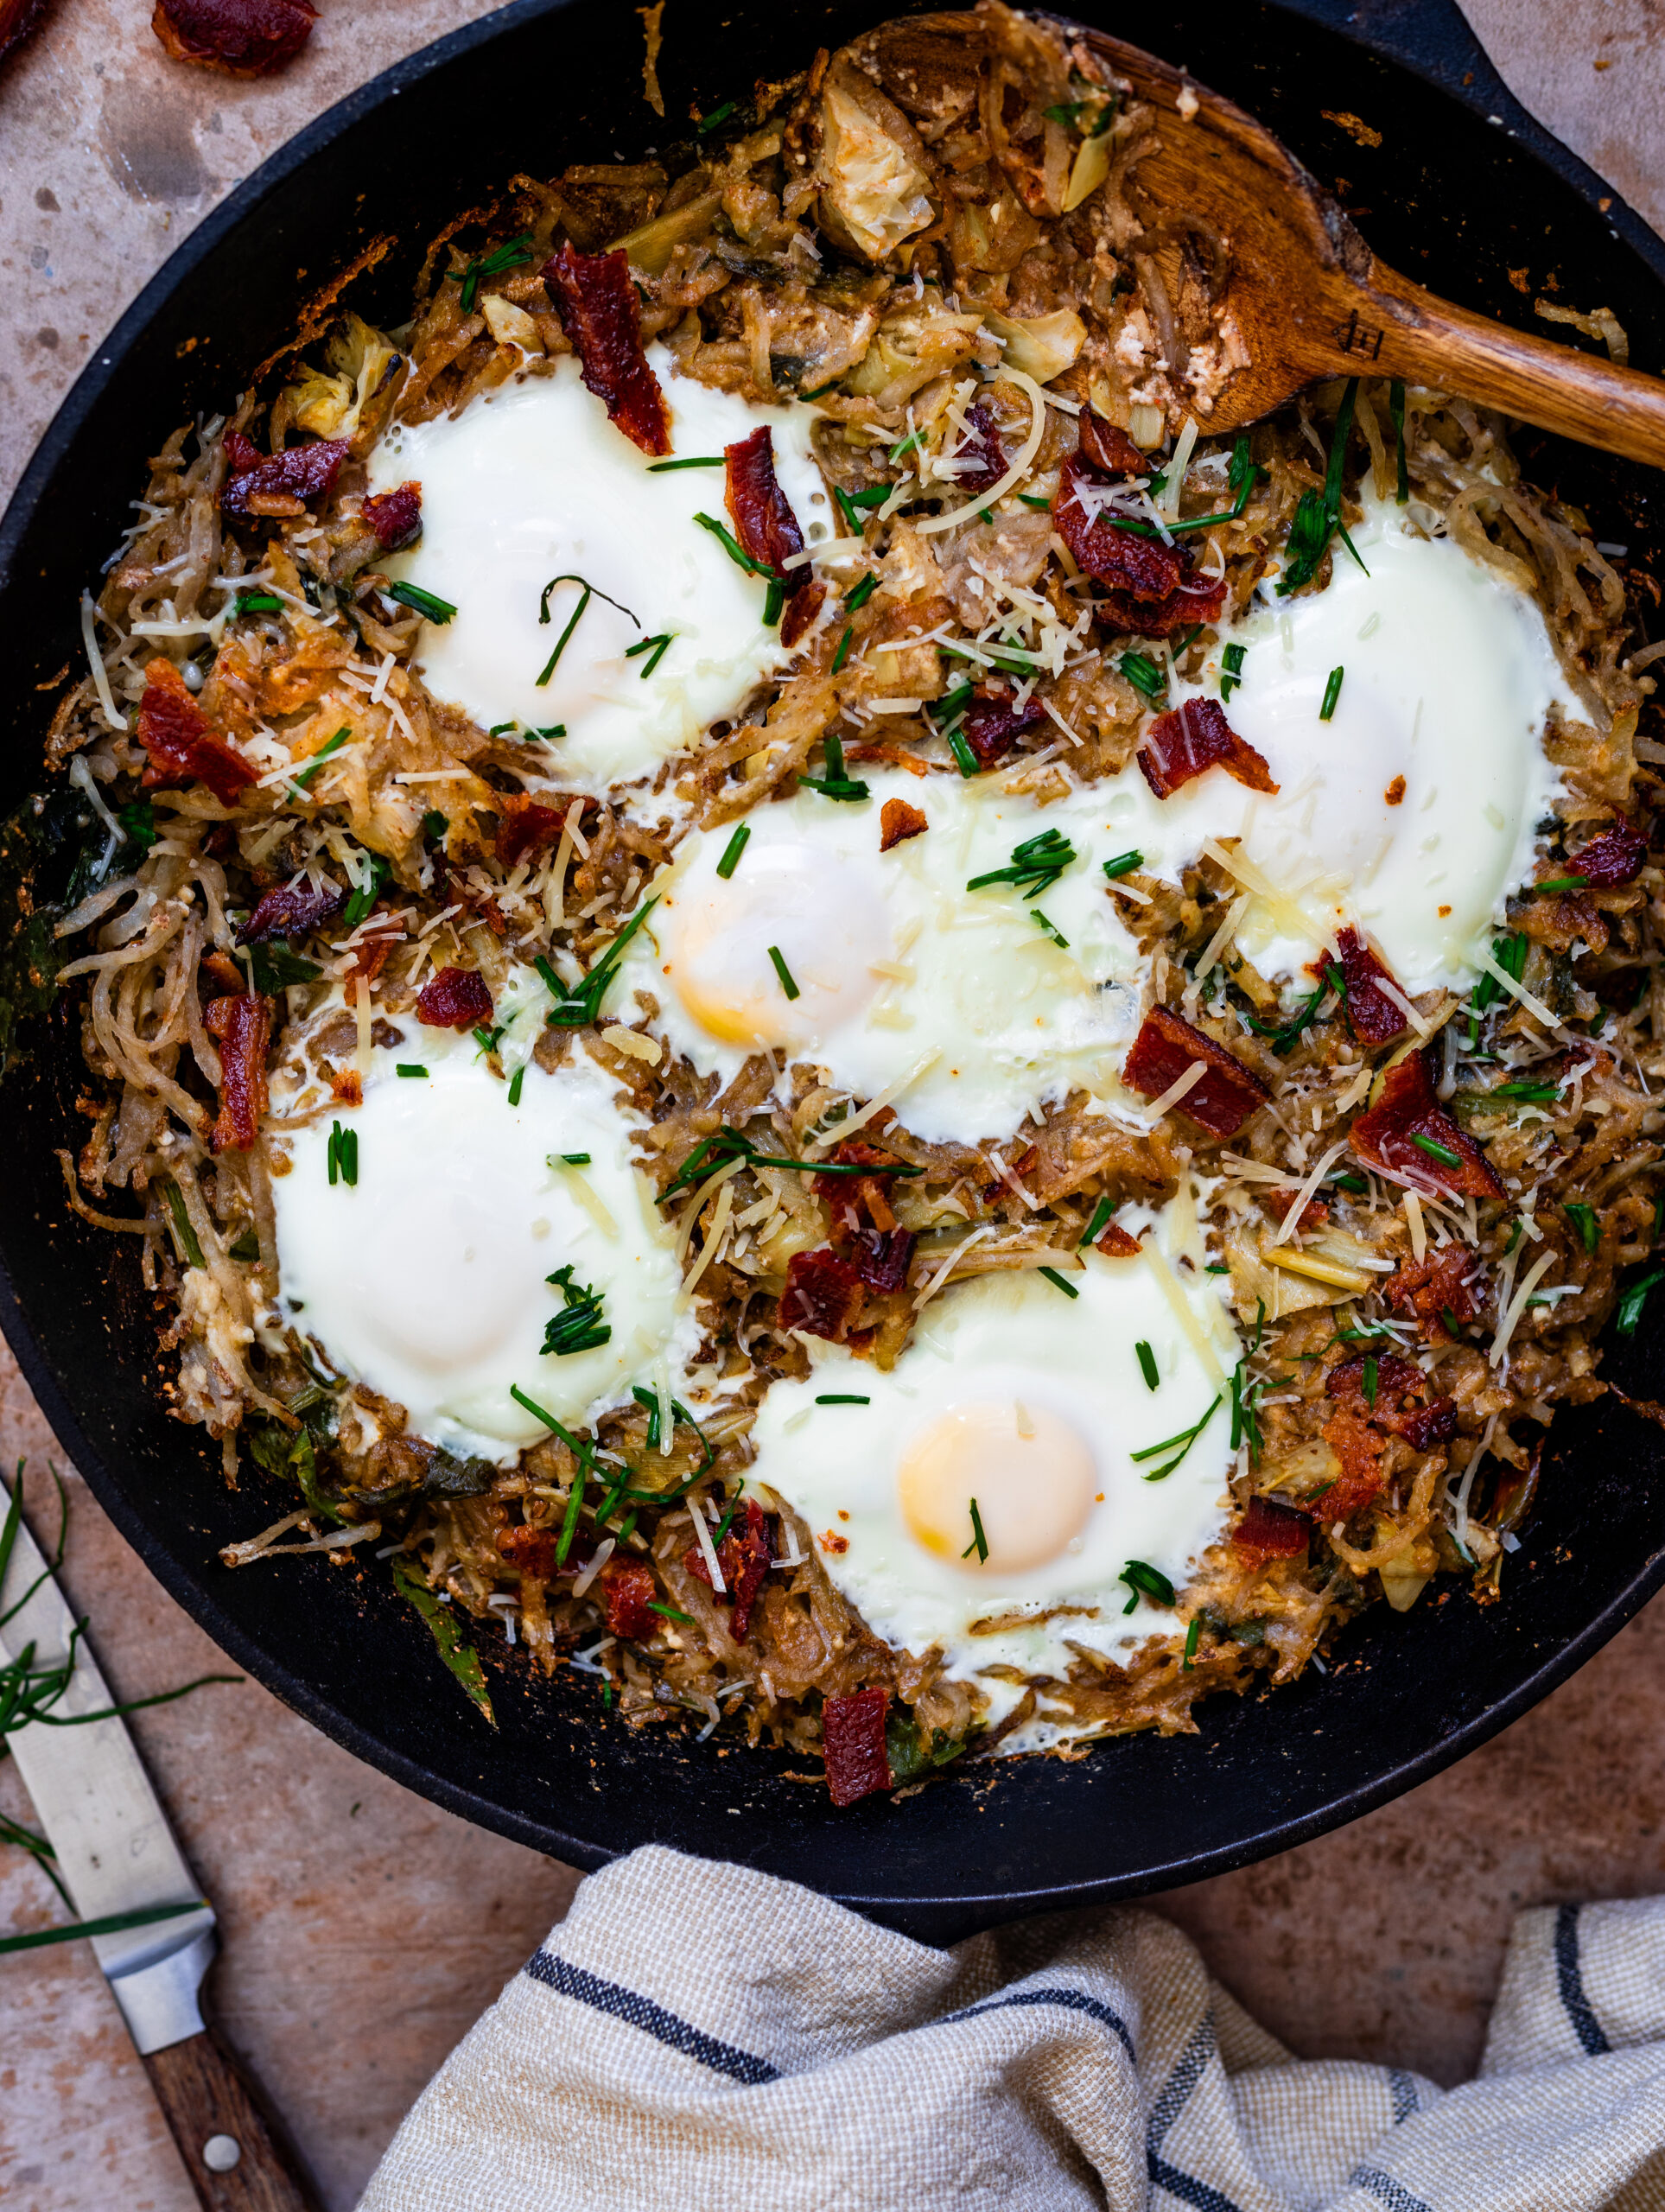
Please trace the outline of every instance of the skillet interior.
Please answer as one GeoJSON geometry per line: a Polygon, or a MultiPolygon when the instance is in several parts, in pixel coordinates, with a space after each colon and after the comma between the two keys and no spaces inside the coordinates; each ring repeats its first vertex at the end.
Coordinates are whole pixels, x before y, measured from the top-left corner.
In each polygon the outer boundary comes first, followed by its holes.
{"type": "MultiPolygon", "coordinates": [[[[1080,1764],[1020,1760],[839,1813],[784,1759],[603,1723],[594,1678],[495,1674],[499,1732],[486,1731],[435,1660],[425,1632],[378,1573],[290,1560],[232,1575],[216,1550],[289,1506],[250,1468],[239,1496],[226,1492],[215,1450],[165,1416],[154,1308],[125,1250],[67,1213],[54,1147],[75,1142],[80,1058],[62,1013],[34,1025],[31,1060],[0,1087],[0,1321],[57,1432],[116,1520],[168,1588],[240,1663],[354,1752],[465,1815],[587,1868],[650,1839],[755,1864],[830,1892],[911,1933],[940,1942],[1022,1911],[1163,1888],[1296,1844],[1425,1778],[1527,1708],[1599,1646],[1665,1579],[1665,1439],[1612,1401],[1558,1419],[1547,1452],[1541,1505],[1489,1611],[1454,1594],[1398,1618],[1380,1605],[1345,1636],[1334,1669],[1276,1694],[1204,1705],[1197,1738],[1105,1745],[1080,1764]]],[[[213,409],[294,332],[294,304],[385,232],[397,241],[347,296],[369,315],[400,316],[425,240],[514,172],[638,153],[673,136],[641,103],[639,16],[595,0],[524,0],[368,86],[283,151],[186,243],[98,355],[53,429],[0,532],[1,702],[14,738],[0,771],[0,808],[36,786],[54,672],[79,651],[73,608],[120,531],[143,459],[192,408],[213,409]]],[[[1563,152],[1553,168],[1445,93],[1312,20],[1344,10],[1332,0],[1281,7],[1195,0],[1164,17],[1165,53],[1260,115],[1343,195],[1382,257],[1450,296],[1529,327],[1529,305],[1508,271],[1560,272],[1563,300],[1618,311],[1643,365],[1665,359],[1665,248],[1638,249],[1635,219],[1596,211],[1596,182],[1563,152]],[[1364,147],[1322,111],[1369,120],[1385,143],[1364,147]]],[[[659,67],[671,105],[710,106],[898,9],[836,0],[783,10],[772,0],[677,0],[659,67]]],[[[1522,442],[1529,472],[1591,506],[1600,537],[1646,549],[1656,518],[1651,474],[1531,435],[1522,442]]],[[[1607,1370],[1637,1395],[1665,1398],[1665,1337],[1645,1329],[1607,1370]]],[[[1466,35],[1454,12],[1423,1],[1430,66],[1454,77],[1466,35]]],[[[1120,36],[1151,34],[1109,0],[1081,11],[1120,36]]]]}

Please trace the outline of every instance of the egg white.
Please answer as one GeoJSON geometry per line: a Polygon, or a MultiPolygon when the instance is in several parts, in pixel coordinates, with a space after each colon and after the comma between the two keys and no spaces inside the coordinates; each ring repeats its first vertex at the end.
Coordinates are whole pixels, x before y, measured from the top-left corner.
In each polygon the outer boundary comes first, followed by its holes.
{"type": "MultiPolygon", "coordinates": [[[[519,1452],[550,1432],[510,1394],[517,1387],[566,1426],[581,1429],[641,1387],[683,1376],[697,1349],[697,1328],[682,1298],[676,1243],[631,1153],[644,1122],[581,1046],[552,1074],[526,1059],[517,1106],[470,1035],[427,1027],[405,1019],[397,1046],[372,1052],[362,1106],[331,1110],[289,1136],[289,1169],[274,1178],[283,1314],[341,1371],[405,1408],[410,1431],[458,1453],[512,1465],[519,1452]],[[611,1340],[583,1353],[545,1355],[545,1324],[563,1308],[562,1293],[545,1279],[571,1262],[575,1283],[600,1291],[611,1340]],[[359,1135],[357,1185],[328,1180],[328,1144],[334,1124],[359,1135]],[[575,1185],[579,1177],[614,1228],[604,1230],[575,1185]],[[551,1165],[551,1155],[588,1153],[588,1166],[551,1165]],[[425,1067],[426,1077],[399,1077],[399,1063],[425,1067]]],[[[497,1014],[512,1018],[502,1046],[506,1063],[529,1056],[540,1014],[510,1000],[497,1014]]]]}
{"type": "Polygon", "coordinates": [[[893,1090],[906,1125],[928,1141],[971,1142],[1008,1136],[1030,1113],[1077,1089],[1114,1089],[1120,1052],[1138,1027],[1140,956],[1109,899],[1101,865],[1116,849],[1106,785],[1080,790],[1043,809],[994,778],[863,770],[871,796],[861,802],[831,802],[810,788],[745,817],[749,835],[730,878],[716,873],[734,830],[690,833],[651,889],[660,901],[624,961],[608,1006],[630,1011],[643,993],[658,1003],[654,1026],[697,1069],[730,1079],[751,1052],[771,1048],[824,1067],[833,1084],[863,1099],[893,1090]],[[1077,855],[1058,882],[1033,901],[1008,885],[968,891],[970,879],[1008,864],[1014,846],[1052,828],[1072,842],[1077,855]],[[897,798],[925,813],[929,829],[881,853],[882,805],[897,798]],[[768,954],[779,951],[800,995],[790,1000],[768,954]],[[1035,919],[1038,910],[1067,943],[1064,947],[1035,919]]]}
{"type": "MultiPolygon", "coordinates": [[[[1224,1525],[1232,1454],[1226,1376],[1239,1353],[1217,1278],[1206,1274],[1193,1205],[1181,1199],[1157,1216],[1127,1212],[1123,1219],[1148,1222],[1191,1321],[1183,1326],[1147,1257],[1110,1260],[1089,1251],[1072,1300],[1033,1271],[994,1274],[950,1287],[924,1310],[914,1337],[887,1375],[838,1348],[808,1340],[815,1364],[807,1380],[772,1383],[757,1416],[752,1474],[804,1517],[829,1576],[887,1643],[919,1655],[937,1645],[951,1676],[976,1681],[988,1695],[991,1726],[1009,1713],[1021,1689],[987,1672],[998,1664],[1033,1675],[1067,1676],[1074,1643],[1122,1660],[1149,1637],[1179,1631],[1176,1614],[1142,1599],[1130,1615],[1122,1572],[1131,1560],[1157,1568],[1179,1590],[1224,1525]],[[906,1466],[932,1425],[963,1408],[1008,1408],[1012,1425],[1011,1507],[1044,1511],[1047,1468],[1026,1464],[1020,1427],[1061,1423],[1090,1450],[1101,1492],[1079,1533],[1050,1559],[1005,1574],[976,1559],[969,1510],[962,1516],[968,1559],[928,1548],[910,1527],[900,1488],[906,1466]],[[1178,1466],[1159,1482],[1145,1478],[1172,1455],[1135,1461],[1131,1455],[1177,1435],[1201,1420],[1212,1402],[1214,1413],[1178,1466]],[[974,1624],[1016,1611],[1034,1621],[978,1635],[974,1624]],[[1148,1389],[1134,1348],[1141,1339],[1152,1348],[1160,1383],[1148,1389]],[[866,1404],[817,1402],[831,1396],[863,1396],[866,1404]],[[1050,1608],[1083,1608],[1043,1620],[1050,1608]]],[[[1066,1713],[1043,1710],[1002,1745],[1010,1751],[1039,1749],[1077,1732],[1066,1713]]]]}
{"type": "MultiPolygon", "coordinates": [[[[657,473],[582,385],[577,359],[566,355],[543,372],[472,400],[457,416],[391,428],[368,461],[372,491],[383,493],[410,479],[422,484],[423,531],[415,547],[386,561],[386,572],[456,607],[449,622],[425,625],[419,650],[428,686],[487,728],[513,721],[524,731],[565,725],[549,751],[562,789],[598,794],[644,775],[739,708],[752,690],[790,658],[762,620],[766,585],[734,563],[717,538],[693,519],[702,510],[728,526],[721,466],[657,473]],[[578,583],[562,583],[550,594],[548,623],[538,620],[543,588],[560,575],[581,575],[594,591],[547,683],[537,683],[581,595],[578,583]],[[625,658],[628,647],[669,631],[673,640],[649,676],[647,654],[625,658]]],[[[761,407],[677,374],[665,348],[648,351],[666,399],[675,457],[715,456],[764,423],[772,427],[777,476],[810,543],[833,537],[829,502],[810,448],[810,407],[761,407]]]]}
{"type": "Polygon", "coordinates": [[[1242,854],[1281,895],[1254,898],[1236,929],[1237,944],[1264,975],[1300,978],[1345,923],[1372,938],[1403,989],[1467,988],[1510,892],[1530,875],[1539,830],[1561,785],[1542,744],[1552,707],[1571,721],[1585,720],[1554,653],[1540,608],[1452,541],[1418,536],[1393,504],[1370,499],[1354,539],[1363,569],[1337,543],[1330,583],[1321,592],[1277,601],[1270,577],[1246,620],[1224,631],[1201,685],[1174,685],[1171,702],[1219,695],[1225,647],[1244,647],[1241,681],[1224,706],[1231,727],[1267,759],[1278,795],[1253,794],[1217,767],[1166,800],[1157,800],[1134,763],[1103,789],[1106,811],[1152,873],[1175,881],[1207,839],[1241,838],[1242,854]],[[1331,720],[1319,719],[1326,684],[1337,667],[1344,671],[1331,720]],[[1399,777],[1404,790],[1396,804],[1387,795],[1399,777]]]}

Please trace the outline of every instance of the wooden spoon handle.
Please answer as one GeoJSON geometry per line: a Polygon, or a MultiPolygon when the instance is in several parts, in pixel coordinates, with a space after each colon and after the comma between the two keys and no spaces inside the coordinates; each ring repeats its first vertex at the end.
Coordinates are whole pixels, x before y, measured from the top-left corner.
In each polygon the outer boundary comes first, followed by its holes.
{"type": "Polygon", "coordinates": [[[321,2203],[302,2167],[213,2027],[143,2056],[151,2083],[205,2212],[321,2212],[321,2203]]]}
{"type": "Polygon", "coordinates": [[[1541,428],[1635,461],[1665,468],[1665,381],[1462,309],[1376,262],[1367,283],[1326,285],[1325,312],[1305,321],[1302,349],[1313,374],[1382,375],[1457,392],[1541,428]]]}

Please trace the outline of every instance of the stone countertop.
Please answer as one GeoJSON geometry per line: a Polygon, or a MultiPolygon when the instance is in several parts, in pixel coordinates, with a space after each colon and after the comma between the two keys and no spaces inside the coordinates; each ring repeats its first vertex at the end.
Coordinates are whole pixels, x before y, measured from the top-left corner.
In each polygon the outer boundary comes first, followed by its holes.
{"type": "MultiPolygon", "coordinates": [[[[572,1871],[442,1813],[338,1750],[254,1683],[244,1681],[137,1715],[133,1728],[186,1847],[220,1915],[224,1952],[212,1986],[220,2023],[289,2121],[334,2212],[350,2207],[411,2097],[569,1903],[572,1871]]],[[[1196,1938],[1216,1974],[1297,2052],[1398,2062],[1452,2082],[1475,2063],[1511,1913],[1523,1904],[1650,1892],[1661,1885],[1665,1788],[1652,1747],[1665,1732],[1665,1599],[1660,1599],[1555,1696],[1454,1770],[1368,1818],[1296,1851],[1157,1901],[1196,1938]]],[[[149,32],[144,0],[55,0],[44,29],[0,81],[0,497],[4,497],[92,346],[189,227],[288,136],[384,66],[488,9],[484,0],[364,0],[326,9],[304,56],[280,79],[247,85],[168,62],[149,32]]],[[[24,2212],[191,2212],[195,2202],[89,1949],[71,1943],[0,1962],[0,2199],[24,2212]]],[[[1465,12],[1522,100],[1665,231],[1665,51],[1657,0],[1466,0],[1465,12]]],[[[72,1504],[66,1580],[118,1696],[138,1695],[224,1669],[223,1657],[151,1579],[64,1462],[15,1366],[0,1353],[0,1462],[28,1461],[36,1530],[48,1525],[49,1461],[65,1470],[72,1504]]],[[[0,1852],[0,1929],[48,1925],[57,1902],[24,1853],[0,1852]]],[[[0,1811],[28,1820],[28,1802],[9,1763],[0,1763],[0,1811]]]]}

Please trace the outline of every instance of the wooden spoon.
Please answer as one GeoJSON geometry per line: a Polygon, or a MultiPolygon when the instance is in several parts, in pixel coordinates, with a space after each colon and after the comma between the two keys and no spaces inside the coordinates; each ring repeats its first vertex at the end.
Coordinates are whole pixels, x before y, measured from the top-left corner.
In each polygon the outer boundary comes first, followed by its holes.
{"type": "Polygon", "coordinates": [[[1232,260],[1224,298],[1250,358],[1227,380],[1203,425],[1213,433],[1237,429],[1276,408],[1318,378],[1371,374],[1453,391],[1546,429],[1628,458],[1665,467],[1665,382],[1453,306],[1383,264],[1332,198],[1271,133],[1249,114],[1152,55],[1095,30],[1070,26],[1159,112],[1155,146],[1133,169],[1135,189],[1176,219],[1200,221],[1228,243],[1232,260]]]}

